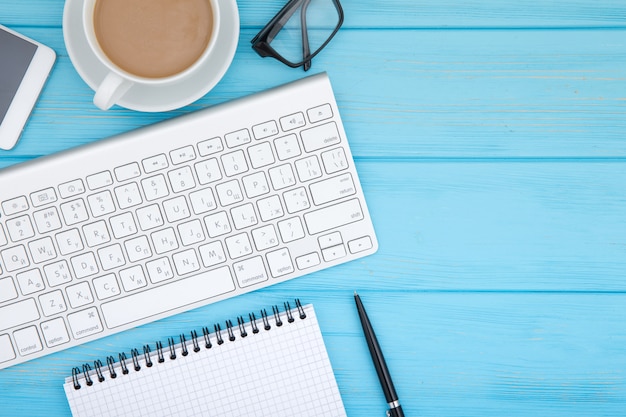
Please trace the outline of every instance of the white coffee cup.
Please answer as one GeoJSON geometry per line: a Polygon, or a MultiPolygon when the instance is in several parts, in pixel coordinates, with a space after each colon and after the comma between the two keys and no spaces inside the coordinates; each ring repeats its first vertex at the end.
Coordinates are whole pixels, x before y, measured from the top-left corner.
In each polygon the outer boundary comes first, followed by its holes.
{"type": "MultiPolygon", "coordinates": [[[[91,50],[101,64],[107,68],[108,72],[102,81],[95,89],[94,104],[103,110],[107,110],[121,99],[135,85],[140,85],[144,87],[157,87],[177,83],[190,78],[210,59],[211,54],[215,48],[217,35],[220,29],[220,17],[219,0],[204,0],[210,5],[212,22],[208,43],[197,59],[180,71],[170,75],[160,76],[145,76],[136,74],[124,69],[110,58],[105,52],[98,40],[94,20],[94,13],[97,2],[106,0],[84,0],[83,9],[83,25],[86,38],[91,50]]],[[[134,0],[125,0],[129,2],[134,0]]]]}

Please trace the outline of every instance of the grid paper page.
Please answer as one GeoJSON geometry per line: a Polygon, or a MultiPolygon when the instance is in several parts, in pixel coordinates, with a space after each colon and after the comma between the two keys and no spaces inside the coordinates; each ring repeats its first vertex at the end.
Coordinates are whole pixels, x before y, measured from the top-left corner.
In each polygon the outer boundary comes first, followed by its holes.
{"type": "Polygon", "coordinates": [[[154,365],[150,368],[144,366],[144,356],[140,355],[141,371],[134,371],[129,359],[129,374],[123,375],[119,371],[116,379],[111,379],[105,366],[103,370],[106,380],[101,383],[92,374],[93,386],[87,386],[81,377],[81,389],[75,391],[71,378],[67,378],[64,388],[74,417],[99,416],[133,417],[144,416],[270,416],[275,417],[286,416],[346,416],[343,405],[312,305],[304,306],[307,318],[301,320],[293,309],[294,323],[287,323],[285,312],[281,313],[283,325],[278,328],[271,318],[272,329],[268,331],[264,330],[261,320],[257,320],[260,333],[252,334],[250,326],[246,323],[247,337],[239,337],[238,328],[234,328],[237,339],[232,342],[224,336],[224,344],[205,349],[201,342],[202,349],[196,353],[190,348],[188,356],[182,356],[178,348],[176,360],[170,360],[165,347],[166,361],[158,364],[153,357],[154,365]]]}

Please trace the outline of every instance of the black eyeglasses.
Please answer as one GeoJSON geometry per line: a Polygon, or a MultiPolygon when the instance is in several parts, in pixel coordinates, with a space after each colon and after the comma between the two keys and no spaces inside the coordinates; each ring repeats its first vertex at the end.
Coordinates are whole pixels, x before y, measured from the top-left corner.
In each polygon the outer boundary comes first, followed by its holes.
{"type": "Polygon", "coordinates": [[[344,17],[343,10],[338,0],[290,0],[251,41],[253,49],[262,57],[272,57],[293,68],[303,66],[306,72],[310,67],[312,59],[327,45],[341,27],[344,17]]]}

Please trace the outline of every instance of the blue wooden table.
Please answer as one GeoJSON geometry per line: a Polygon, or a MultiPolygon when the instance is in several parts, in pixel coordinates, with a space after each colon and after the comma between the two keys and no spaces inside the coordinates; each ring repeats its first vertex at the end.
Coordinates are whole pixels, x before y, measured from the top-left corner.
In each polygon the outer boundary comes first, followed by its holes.
{"type": "MultiPolygon", "coordinates": [[[[408,416],[626,416],[626,2],[619,0],[343,0],[346,16],[345,24],[328,48],[314,61],[312,70],[329,72],[380,242],[380,252],[370,257],[186,313],[18,366],[0,371],[0,416],[71,416],[61,386],[71,367],[171,335],[295,297],[316,305],[322,330],[349,417],[384,415],[386,405],[365,345],[352,297],[355,288],[363,296],[408,416]]],[[[0,167],[5,167],[239,97],[304,76],[303,72],[255,55],[248,41],[281,6],[281,0],[239,0],[241,35],[233,63],[221,82],[207,96],[182,109],[165,113],[141,113],[118,108],[103,113],[91,104],[93,93],[73,69],[62,36],[63,0],[0,0],[0,22],[53,47],[59,58],[18,146],[10,152],[0,152],[0,167]]]]}

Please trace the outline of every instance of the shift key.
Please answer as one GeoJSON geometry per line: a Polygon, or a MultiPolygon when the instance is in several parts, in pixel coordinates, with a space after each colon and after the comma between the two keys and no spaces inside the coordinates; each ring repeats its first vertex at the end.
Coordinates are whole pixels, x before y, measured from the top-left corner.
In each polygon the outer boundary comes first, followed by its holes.
{"type": "Polygon", "coordinates": [[[309,233],[312,235],[344,225],[356,222],[364,219],[364,215],[359,200],[355,198],[351,200],[346,201],[314,211],[305,214],[304,217],[309,233]]]}

